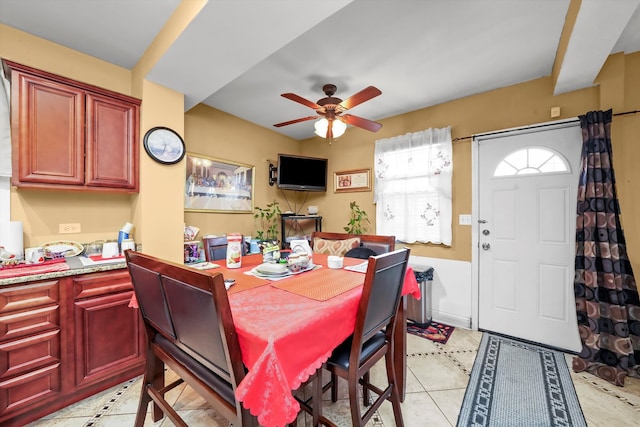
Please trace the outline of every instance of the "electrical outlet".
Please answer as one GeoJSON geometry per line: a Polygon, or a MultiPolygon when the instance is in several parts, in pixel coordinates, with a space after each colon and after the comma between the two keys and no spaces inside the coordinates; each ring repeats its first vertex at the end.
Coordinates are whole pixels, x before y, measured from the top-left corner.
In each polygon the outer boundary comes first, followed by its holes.
{"type": "Polygon", "coordinates": [[[62,234],[80,233],[81,231],[81,224],[79,223],[70,223],[66,224],[59,224],[59,233],[62,234]]]}

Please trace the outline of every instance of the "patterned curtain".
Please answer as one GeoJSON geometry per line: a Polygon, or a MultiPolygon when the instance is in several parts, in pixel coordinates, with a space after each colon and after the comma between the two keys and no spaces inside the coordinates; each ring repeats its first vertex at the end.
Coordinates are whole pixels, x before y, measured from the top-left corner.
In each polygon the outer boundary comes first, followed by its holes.
{"type": "Polygon", "coordinates": [[[619,216],[619,206],[616,193],[610,133],[612,116],[612,110],[591,112],[579,117],[582,129],[583,143],[577,205],[575,279],[574,286],[578,324],[582,345],[582,352],[572,360],[574,372],[587,371],[619,386],[623,386],[626,375],[640,377],[640,300],[630,261],[627,255],[624,235],[619,216]]]}

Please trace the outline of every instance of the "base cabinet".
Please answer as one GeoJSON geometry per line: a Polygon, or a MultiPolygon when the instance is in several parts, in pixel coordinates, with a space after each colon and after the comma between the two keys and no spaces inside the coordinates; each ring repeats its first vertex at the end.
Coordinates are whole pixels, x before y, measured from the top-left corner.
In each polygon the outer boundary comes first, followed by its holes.
{"type": "Polygon", "coordinates": [[[61,363],[62,357],[60,290],[60,281],[52,280],[33,284],[18,286],[6,289],[0,287],[0,425],[4,425],[5,414],[17,414],[25,412],[45,401],[58,399],[62,393],[62,370],[61,363]]]}
{"type": "Polygon", "coordinates": [[[137,310],[127,307],[133,292],[127,270],[116,270],[45,281],[0,287],[0,426],[21,426],[98,392],[106,389],[142,373],[144,366],[144,330],[137,310]]]}
{"type": "Polygon", "coordinates": [[[143,327],[137,310],[127,307],[134,292],[128,290],[109,294],[109,289],[119,288],[121,290],[131,287],[128,275],[119,278],[103,277],[99,279],[85,278],[74,280],[74,293],[82,296],[74,300],[75,362],[76,385],[80,387],[97,382],[113,375],[114,370],[125,370],[132,364],[139,362],[144,352],[143,336],[140,332],[143,327]],[[84,295],[89,297],[80,298],[84,295]]]}

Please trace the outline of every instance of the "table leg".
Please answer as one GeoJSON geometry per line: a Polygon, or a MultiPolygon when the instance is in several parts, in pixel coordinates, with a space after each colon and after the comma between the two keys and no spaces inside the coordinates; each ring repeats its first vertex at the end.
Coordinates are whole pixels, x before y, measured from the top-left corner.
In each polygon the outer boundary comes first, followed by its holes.
{"type": "Polygon", "coordinates": [[[406,388],[406,374],[407,370],[406,357],[406,320],[407,296],[403,296],[399,305],[398,310],[394,334],[393,353],[395,372],[398,385],[398,391],[400,395],[400,401],[404,403],[406,388]]]}

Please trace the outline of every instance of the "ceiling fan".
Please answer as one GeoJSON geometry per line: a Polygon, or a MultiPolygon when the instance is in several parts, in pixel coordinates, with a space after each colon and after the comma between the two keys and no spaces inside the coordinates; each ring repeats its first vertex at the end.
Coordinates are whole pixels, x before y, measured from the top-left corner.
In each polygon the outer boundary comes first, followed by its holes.
{"type": "Polygon", "coordinates": [[[359,127],[374,132],[378,131],[382,126],[380,123],[350,114],[342,114],[347,110],[352,108],[381,94],[382,92],[374,86],[369,86],[359,92],[344,100],[333,96],[338,88],[332,84],[325,84],[322,89],[326,96],[315,103],[299,96],[293,93],[283,93],[281,96],[316,110],[317,116],[309,116],[276,124],[273,126],[278,127],[285,126],[305,121],[318,119],[318,117],[323,117],[316,124],[316,133],[320,136],[331,140],[338,137],[343,134],[347,124],[359,127]]]}

